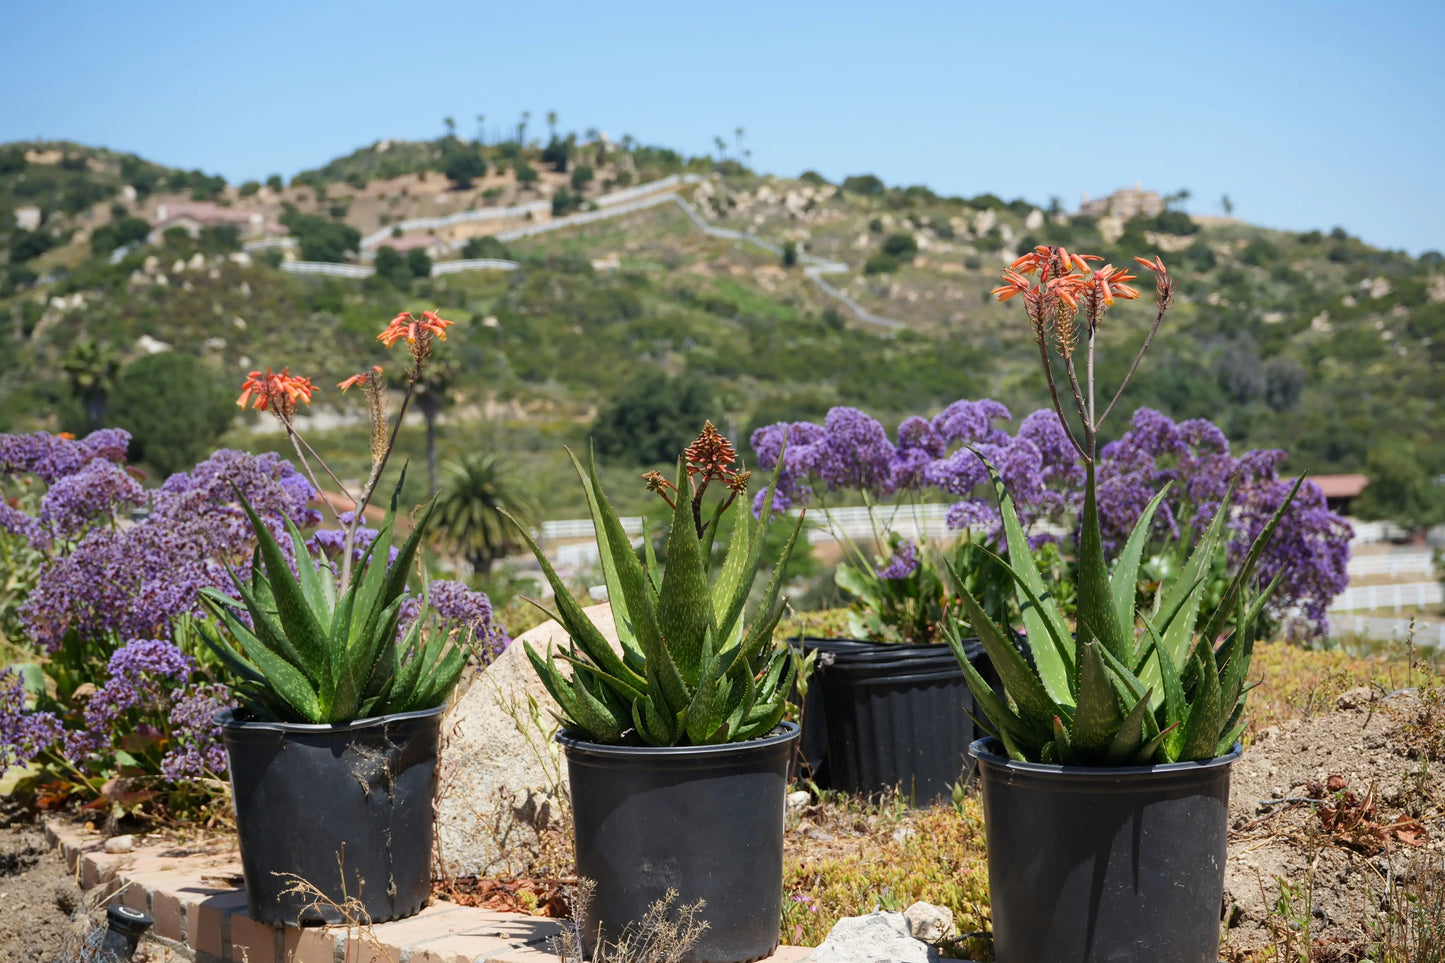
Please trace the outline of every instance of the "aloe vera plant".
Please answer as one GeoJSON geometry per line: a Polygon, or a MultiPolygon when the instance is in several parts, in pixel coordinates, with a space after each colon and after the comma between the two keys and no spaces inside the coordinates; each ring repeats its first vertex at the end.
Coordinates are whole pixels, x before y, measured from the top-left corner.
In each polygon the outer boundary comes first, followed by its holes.
{"type": "Polygon", "coordinates": [[[571,735],[599,744],[669,746],[740,742],[768,734],[780,723],[793,682],[792,659],[771,640],[785,601],[780,595],[785,571],[802,521],[793,526],[750,625],[744,619],[750,592],[763,561],[778,468],[754,519],[747,493],[748,472],[732,469],[736,451],[709,423],[679,462],[674,483],[649,472],[648,485],[668,502],[673,514],[662,567],[646,539],[645,563],[639,559],[600,483],[593,458],[585,469],[575,456],[571,457],[586,493],[621,651],[616,652],[572,597],[532,537],[518,526],[555,592],[557,612],[545,611],[565,628],[572,642],[567,651],[540,653],[528,643],[525,652],[560,709],[560,722],[571,735]],[[713,543],[723,526],[731,530],[726,555],[716,573],[710,573],[713,543]],[[714,480],[727,484],[727,494],[709,507],[703,497],[714,480]]]}
{"type": "Polygon", "coordinates": [[[947,632],[983,719],[975,721],[1000,740],[1010,757],[1023,761],[1094,765],[1136,765],[1206,759],[1227,753],[1244,728],[1246,678],[1261,614],[1279,580],[1258,588],[1252,576],[1261,553],[1302,484],[1301,477],[1252,543],[1213,614],[1200,626],[1200,603],[1230,512],[1232,485],[1185,565],[1157,589],[1151,613],[1134,611],[1138,569],[1155,513],[1168,488],[1156,495],[1137,520],[1111,572],[1105,556],[1097,503],[1096,455],[1099,430],[1122,396],[1173,301],[1176,285],[1160,258],[1134,260],[1154,274],[1157,314],[1125,377],[1106,406],[1096,409],[1095,380],[1096,335],[1115,299],[1135,300],[1140,293],[1127,284],[1136,277],[1111,266],[1091,267],[1097,256],[1072,254],[1060,247],[1040,246],[1019,258],[1003,274],[1005,284],[992,292],[1002,301],[1021,295],[1035,338],[1053,405],[1069,441],[1084,462],[1086,480],[1079,528],[1076,624],[1072,632],[1035,565],[1013,502],[993,466],[987,466],[999,504],[1009,561],[993,557],[1010,574],[1016,587],[1025,635],[1022,652],[1008,627],[992,623],[966,587],[959,592],[964,611],[985,647],[1003,685],[1004,698],[993,692],[965,657],[957,624],[947,632]],[[1061,402],[1054,372],[1056,364],[1066,375],[1079,425],[1077,436],[1061,402]],[[1085,359],[1082,379],[1075,362],[1076,352],[1085,359]]]}
{"type": "MultiPolygon", "coordinates": [[[[1005,699],[994,692],[965,656],[957,623],[947,633],[983,718],[977,722],[1001,741],[1010,757],[1023,761],[1091,765],[1135,765],[1207,759],[1227,753],[1243,731],[1248,672],[1260,616],[1279,579],[1255,592],[1249,586],[1258,558],[1293,497],[1293,491],[1256,538],[1210,621],[1199,625],[1200,604],[1229,511],[1226,498],[1181,570],[1158,587],[1151,612],[1134,611],[1138,568],[1153,517],[1168,488],[1156,495],[1135,525],[1110,575],[1101,553],[1081,553],[1079,578],[1081,589],[1076,632],[1072,632],[1029,555],[1028,543],[1011,498],[990,466],[1012,564],[994,556],[1014,580],[1024,624],[1027,656],[1016,647],[1008,630],[991,621],[965,587],[960,601],[1003,684],[1005,699]],[[1082,600],[1086,580],[1095,588],[1088,606],[1082,600]],[[1215,639],[1228,629],[1230,634],[1216,648],[1215,639]]],[[[1099,538],[1091,471],[1082,526],[1081,542],[1099,538]]]]}
{"type": "Polygon", "coordinates": [[[443,703],[455,686],[466,663],[466,650],[445,632],[422,638],[420,617],[403,633],[398,632],[407,577],[434,506],[429,504],[389,565],[399,483],[385,520],[349,584],[343,590],[329,561],[311,557],[299,528],[287,522],[297,567],[294,574],[280,545],[243,497],[240,502],[258,536],[248,580],[232,571],[235,598],[212,588],[202,589],[203,602],[225,628],[228,639],[207,622],[199,623],[209,644],[235,676],[232,691],[254,720],[308,723],[342,723],[381,715],[433,708],[443,703]]]}

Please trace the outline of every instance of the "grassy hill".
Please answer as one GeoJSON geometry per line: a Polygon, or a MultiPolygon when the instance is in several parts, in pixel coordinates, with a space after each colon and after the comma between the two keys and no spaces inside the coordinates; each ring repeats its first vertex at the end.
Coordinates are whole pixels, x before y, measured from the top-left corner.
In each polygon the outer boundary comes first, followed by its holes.
{"type": "MultiPolygon", "coordinates": [[[[379,142],[283,183],[224,185],[216,178],[74,144],[0,145],[0,429],[76,427],[82,419],[76,343],[108,345],[122,366],[162,343],[197,358],[228,388],[253,367],[289,365],[324,385],[382,358],[373,334],[396,310],[437,307],[460,323],[448,346],[452,378],[439,441],[443,455],[484,447],[505,449],[526,466],[550,514],[577,512],[557,455],[559,443],[582,443],[597,412],[652,370],[705,390],[720,421],[737,434],[777,419],[819,416],[833,404],[854,404],[890,423],[964,397],[996,396],[1020,416],[1045,403],[1022,310],[987,297],[1003,264],[1034,243],[1060,243],[1125,264],[1133,254],[1161,253],[1182,281],[1180,301],[1131,395],[1132,403],[1217,421],[1238,445],[1287,447],[1293,469],[1353,471],[1400,452],[1429,475],[1444,472],[1445,271],[1439,254],[1416,258],[1369,247],[1343,232],[1296,234],[1171,212],[1127,221],[1040,211],[1026,202],[938,196],[924,187],[890,188],[867,176],[833,186],[814,175],[785,180],[656,148],[555,142],[551,150],[441,140],[419,143],[379,142]],[[686,169],[708,176],[687,193],[707,219],[850,266],[828,279],[873,312],[903,322],[896,332],[861,323],[802,274],[757,247],[702,235],[672,204],[509,245],[522,269],[415,279],[324,280],[287,275],[263,258],[238,257],[234,235],[172,236],[108,263],[112,239],[130,239],[160,204],[203,198],[281,219],[302,215],[367,234],[409,218],[563,197],[560,214],[613,189],[686,169]],[[481,159],[486,170],[458,186],[458,158],[481,159]],[[29,231],[17,219],[33,206],[42,220],[29,231]]],[[[1146,306],[1121,306],[1104,336],[1105,382],[1123,371],[1150,316],[1146,306]]],[[[328,413],[325,440],[359,474],[366,446],[353,409],[328,413]]],[[[228,442],[261,449],[280,441],[240,418],[229,431],[228,442]]],[[[519,223],[497,219],[467,226],[479,236],[519,223]]]]}

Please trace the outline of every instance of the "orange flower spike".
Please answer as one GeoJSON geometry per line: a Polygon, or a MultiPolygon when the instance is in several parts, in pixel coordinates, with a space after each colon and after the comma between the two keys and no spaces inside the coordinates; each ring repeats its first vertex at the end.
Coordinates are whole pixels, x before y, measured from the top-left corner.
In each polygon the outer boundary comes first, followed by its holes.
{"type": "Polygon", "coordinates": [[[1167,274],[1167,269],[1164,265],[1161,257],[1156,256],[1152,261],[1146,258],[1136,256],[1134,260],[1151,271],[1161,274],[1167,274]]]}
{"type": "Polygon", "coordinates": [[[369,379],[369,373],[359,373],[348,378],[339,383],[338,387],[344,394],[351,388],[369,379]]]}
{"type": "Polygon", "coordinates": [[[273,393],[284,393],[293,403],[301,399],[309,404],[315,388],[314,384],[307,378],[300,376],[290,376],[289,367],[283,369],[282,373],[274,378],[273,393]]]}
{"type": "Polygon", "coordinates": [[[421,327],[432,332],[439,340],[446,341],[446,328],[455,322],[440,318],[435,312],[427,311],[422,313],[421,327]]]}
{"type": "Polygon", "coordinates": [[[1094,255],[1085,255],[1075,254],[1069,256],[1073,264],[1082,272],[1087,274],[1091,270],[1087,263],[1089,261],[1100,261],[1104,259],[1100,256],[1094,255]]]}
{"type": "Polygon", "coordinates": [[[238,406],[245,409],[254,395],[255,401],[254,407],[258,410],[266,410],[269,400],[268,383],[271,378],[271,371],[269,367],[263,376],[260,371],[250,371],[243,385],[243,390],[237,402],[238,406]]]}
{"type": "Polygon", "coordinates": [[[399,339],[406,337],[410,340],[414,340],[414,332],[409,336],[409,329],[414,329],[414,322],[409,312],[402,312],[392,319],[376,340],[383,342],[388,349],[399,339]]]}
{"type": "Polygon", "coordinates": [[[1026,293],[1031,289],[1027,280],[1017,272],[1011,269],[1007,269],[1002,274],[1003,279],[1008,283],[991,291],[991,295],[995,297],[1000,301],[1006,301],[1020,293],[1026,293]]]}

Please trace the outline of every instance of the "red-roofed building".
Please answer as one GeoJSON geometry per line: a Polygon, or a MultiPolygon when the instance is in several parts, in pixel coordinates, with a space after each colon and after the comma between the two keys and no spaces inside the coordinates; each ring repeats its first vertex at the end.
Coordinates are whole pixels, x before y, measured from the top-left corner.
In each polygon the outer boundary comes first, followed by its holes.
{"type": "Polygon", "coordinates": [[[1360,495],[1369,483],[1369,477],[1363,474],[1326,474],[1310,476],[1310,480],[1319,485],[1325,495],[1329,509],[1343,515],[1349,514],[1349,509],[1352,499],[1360,495]]]}
{"type": "Polygon", "coordinates": [[[152,243],[159,241],[167,230],[178,227],[184,228],[191,237],[198,237],[203,228],[218,226],[235,226],[243,239],[272,235],[284,235],[288,233],[283,225],[266,219],[260,212],[238,208],[224,207],[211,202],[185,202],[158,205],[149,238],[152,243]]]}

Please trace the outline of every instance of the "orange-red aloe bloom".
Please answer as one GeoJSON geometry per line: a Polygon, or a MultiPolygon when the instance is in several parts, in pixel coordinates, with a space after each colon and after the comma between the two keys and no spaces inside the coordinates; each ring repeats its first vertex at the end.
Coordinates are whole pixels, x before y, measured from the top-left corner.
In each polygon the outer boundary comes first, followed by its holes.
{"type": "Polygon", "coordinates": [[[1157,256],[1152,260],[1142,257],[1135,256],[1134,260],[1146,268],[1158,274],[1167,274],[1167,269],[1164,265],[1161,258],[1157,256]]]}
{"type": "Polygon", "coordinates": [[[1026,294],[1032,289],[1029,281],[1017,271],[1011,268],[1006,270],[1001,274],[1006,284],[991,291],[992,295],[1002,302],[1022,293],[1026,294]]]}
{"type": "Polygon", "coordinates": [[[423,332],[428,332],[442,340],[446,340],[446,330],[453,322],[440,318],[434,311],[423,312],[421,319],[416,319],[408,312],[402,312],[395,317],[377,339],[390,348],[397,340],[404,338],[410,343],[415,344],[423,332]]]}
{"type": "Polygon", "coordinates": [[[1135,280],[1137,276],[1128,274],[1123,270],[1107,265],[1092,274],[1092,282],[1105,304],[1112,306],[1116,297],[1126,300],[1136,300],[1140,295],[1137,289],[1129,286],[1124,282],[1135,280]]]}
{"type": "Polygon", "coordinates": [[[352,387],[365,382],[374,375],[380,376],[382,372],[382,367],[375,364],[370,372],[362,372],[352,376],[339,383],[338,386],[344,393],[352,387]]]}
{"type": "Polygon", "coordinates": [[[310,404],[315,385],[306,377],[289,375],[289,366],[277,375],[268,367],[264,374],[259,371],[251,371],[242,387],[242,392],[237,402],[239,407],[245,408],[249,402],[256,410],[267,410],[273,405],[280,404],[283,408],[292,409],[299,400],[310,404]]]}

